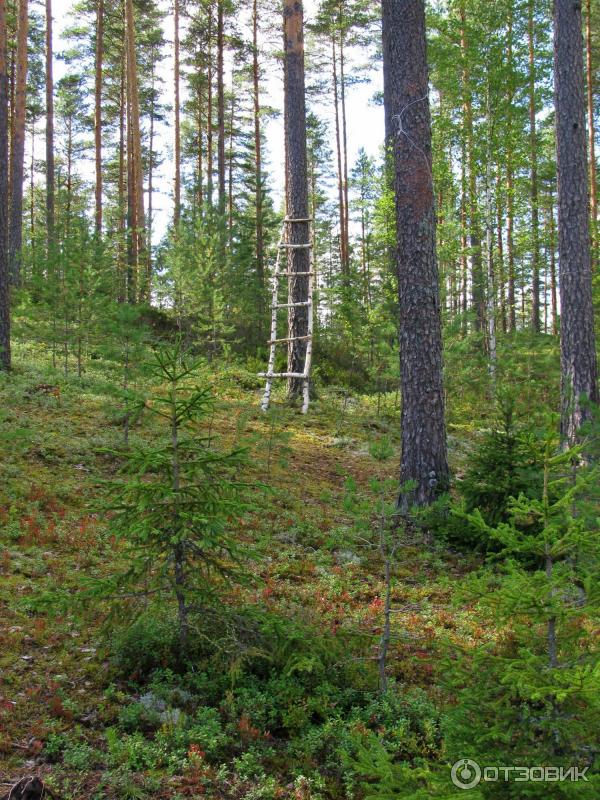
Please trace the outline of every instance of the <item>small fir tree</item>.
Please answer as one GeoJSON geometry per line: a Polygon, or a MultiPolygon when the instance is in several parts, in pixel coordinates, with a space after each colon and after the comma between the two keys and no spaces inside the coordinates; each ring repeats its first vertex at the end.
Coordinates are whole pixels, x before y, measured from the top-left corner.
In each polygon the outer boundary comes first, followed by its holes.
{"type": "Polygon", "coordinates": [[[185,361],[180,340],[175,346],[156,351],[152,372],[166,387],[164,392],[145,404],[147,409],[159,419],[164,428],[164,437],[158,441],[141,445],[126,451],[120,479],[111,483],[115,516],[111,525],[124,542],[130,566],[123,578],[126,584],[138,587],[145,596],[149,593],[173,597],[176,602],[180,656],[185,657],[189,642],[192,615],[206,607],[217,596],[218,586],[245,577],[238,563],[251,555],[238,544],[231,523],[249,507],[243,496],[246,485],[237,476],[245,458],[245,450],[218,450],[212,437],[202,432],[202,424],[211,412],[214,400],[209,389],[192,384],[198,366],[185,361]]]}
{"type": "MultiPolygon", "coordinates": [[[[600,720],[598,653],[589,636],[589,630],[597,624],[600,596],[597,588],[600,559],[595,512],[585,501],[599,474],[591,469],[576,471],[574,465],[581,453],[580,447],[561,452],[557,434],[547,434],[541,445],[543,488],[540,498],[527,497],[523,492],[509,503],[509,520],[491,528],[478,510],[468,518],[484,535],[499,542],[503,564],[488,582],[480,610],[494,620],[495,636],[459,662],[449,661],[449,678],[457,701],[446,716],[446,739],[452,756],[473,758],[480,763],[500,764],[592,767],[585,786],[567,783],[527,787],[527,797],[593,797],[600,784],[592,769],[597,756],[597,731],[600,720]]],[[[522,797],[523,784],[503,788],[507,797],[522,797]]]]}

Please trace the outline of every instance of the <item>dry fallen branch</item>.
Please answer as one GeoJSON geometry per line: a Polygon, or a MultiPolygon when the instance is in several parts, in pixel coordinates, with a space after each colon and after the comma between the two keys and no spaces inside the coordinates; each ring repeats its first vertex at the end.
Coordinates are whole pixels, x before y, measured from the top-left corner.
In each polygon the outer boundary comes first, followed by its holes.
{"type": "Polygon", "coordinates": [[[46,798],[53,800],[60,800],[42,781],[38,776],[29,776],[21,779],[11,787],[9,791],[0,798],[0,800],[43,800],[46,798]]]}

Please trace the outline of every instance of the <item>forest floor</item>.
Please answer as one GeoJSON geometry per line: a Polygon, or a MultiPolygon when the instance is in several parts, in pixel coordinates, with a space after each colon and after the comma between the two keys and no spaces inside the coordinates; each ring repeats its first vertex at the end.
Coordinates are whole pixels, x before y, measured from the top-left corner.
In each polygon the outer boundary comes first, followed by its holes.
{"type": "MultiPolygon", "coordinates": [[[[117,730],[122,708],[141,694],[122,674],[116,674],[111,655],[113,621],[104,602],[78,609],[72,603],[90,576],[109,574],[119,562],[119,547],[110,531],[110,516],[102,511],[103,480],[115,474],[117,462],[108,451],[118,448],[124,434],[112,385],[119,379],[117,365],[93,360],[83,378],[54,372],[41,349],[17,347],[14,373],[0,385],[0,438],[2,453],[0,496],[0,795],[21,775],[36,773],[62,798],[188,797],[213,792],[215,797],[330,797],[328,788],[309,784],[277,767],[251,770],[244,758],[247,743],[259,735],[243,714],[230,729],[229,755],[238,753],[227,773],[188,762],[179,767],[137,757],[134,745],[125,754],[107,732],[117,730]]],[[[385,437],[397,446],[399,412],[393,394],[371,399],[324,389],[305,417],[278,404],[268,416],[258,410],[259,391],[246,371],[226,366],[207,375],[219,400],[212,427],[224,442],[248,445],[252,458],[245,479],[255,482],[256,509],[239,523],[239,537],[256,547],[255,582],[244,588],[232,588],[226,603],[252,603],[296,624],[357,638],[351,654],[364,689],[377,693],[375,654],[383,617],[383,569],[375,538],[377,492],[371,482],[397,478],[398,460],[378,461],[369,454],[370,444],[385,437]],[[349,534],[358,527],[367,532],[362,540],[349,534]],[[267,494],[258,485],[260,481],[272,488],[267,494]]],[[[436,701],[441,638],[462,648],[491,634],[472,603],[454,598],[454,586],[480,562],[475,558],[415,537],[402,544],[394,568],[392,644],[387,663],[389,677],[405,687],[418,687],[436,701]]],[[[450,432],[452,469],[459,472],[473,432],[473,423],[455,416],[450,432]]],[[[152,436],[155,422],[144,417],[132,430],[132,442],[152,436]]]]}

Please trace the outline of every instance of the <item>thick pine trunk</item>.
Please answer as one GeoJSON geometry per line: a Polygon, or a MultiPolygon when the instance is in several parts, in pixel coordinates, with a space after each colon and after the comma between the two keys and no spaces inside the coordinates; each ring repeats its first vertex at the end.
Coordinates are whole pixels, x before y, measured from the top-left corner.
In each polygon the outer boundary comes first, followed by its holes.
{"type": "Polygon", "coordinates": [[[428,93],[424,0],[382,0],[383,24],[384,100],[387,108],[386,116],[393,121],[391,145],[394,153],[397,237],[397,264],[399,295],[401,365],[400,372],[402,399],[401,426],[402,449],[400,475],[401,487],[414,483],[411,491],[402,491],[399,505],[405,510],[412,504],[423,505],[432,501],[448,484],[448,475],[443,384],[441,322],[435,235],[436,222],[431,164],[431,126],[428,93]]]}
{"type": "Polygon", "coordinates": [[[8,92],[7,51],[6,0],[0,0],[0,368],[6,370],[10,369],[11,363],[10,338],[10,293],[9,280],[8,247],[8,92]]]}
{"type": "Polygon", "coordinates": [[[94,125],[95,171],[95,229],[97,234],[101,234],[103,217],[102,197],[103,185],[102,160],[102,76],[104,44],[103,40],[104,32],[104,0],[97,0],[96,13],[96,52],[95,56],[94,125]]]}
{"type": "Polygon", "coordinates": [[[558,198],[558,235],[561,323],[561,429],[564,440],[571,443],[577,441],[580,426],[591,417],[591,411],[584,401],[598,403],[598,391],[591,281],[589,233],[588,176],[587,170],[581,6],[569,0],[554,0],[554,60],[558,198]]]}
{"type": "Polygon", "coordinates": [[[592,256],[592,268],[596,265],[598,254],[598,235],[596,169],[595,144],[594,103],[594,76],[592,58],[592,19],[591,0],[586,0],[586,61],[587,95],[588,136],[590,179],[590,200],[591,222],[592,256]]]}
{"type": "MultiPolygon", "coordinates": [[[[303,24],[303,8],[300,0],[284,0],[284,89],[286,176],[286,212],[289,219],[308,219],[308,196],[305,85],[303,24]]],[[[288,371],[298,373],[304,372],[306,349],[306,338],[288,343],[288,371]]],[[[289,308],[289,337],[307,336],[308,331],[308,311],[306,307],[289,308]]],[[[289,249],[287,268],[291,273],[307,272],[311,269],[309,247],[289,249]]],[[[289,279],[289,302],[305,302],[308,298],[308,275],[289,279]]],[[[288,243],[293,244],[309,244],[309,223],[288,223],[288,243]]],[[[291,399],[299,396],[302,390],[302,379],[290,378],[288,382],[288,393],[291,399]]]]}
{"type": "Polygon", "coordinates": [[[22,223],[23,201],[24,159],[26,102],[27,60],[28,11],[28,0],[19,0],[18,17],[16,71],[14,109],[13,114],[14,118],[10,154],[10,175],[11,183],[9,241],[9,267],[12,284],[19,286],[21,279],[22,223]]]}

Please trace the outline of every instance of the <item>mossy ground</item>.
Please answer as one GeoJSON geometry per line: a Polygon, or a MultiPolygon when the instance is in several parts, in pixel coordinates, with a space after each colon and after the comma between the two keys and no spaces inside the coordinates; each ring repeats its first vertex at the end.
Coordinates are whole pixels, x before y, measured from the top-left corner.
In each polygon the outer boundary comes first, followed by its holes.
{"type": "MultiPolygon", "coordinates": [[[[115,472],[118,463],[107,451],[119,446],[124,434],[113,386],[119,381],[119,365],[91,359],[82,378],[52,370],[48,354],[38,347],[16,345],[14,372],[0,382],[2,473],[0,492],[0,673],[0,784],[35,771],[65,798],[110,797],[188,797],[212,792],[221,797],[309,797],[311,788],[274,766],[268,790],[238,763],[227,774],[190,762],[179,772],[130,768],[125,780],[120,766],[105,760],[106,730],[113,726],[131,690],[114,672],[106,636],[107,604],[76,611],[60,599],[76,599],[89,575],[108,575],[119,565],[119,546],[111,535],[109,516],[101,511],[102,480],[115,472]],[[71,742],[67,757],[47,754],[60,736],[71,742]],[[44,389],[43,385],[60,387],[59,393],[44,389]]],[[[360,397],[322,387],[306,418],[278,402],[268,416],[258,410],[259,391],[248,372],[233,365],[206,368],[204,379],[212,384],[219,402],[211,427],[227,443],[245,443],[252,453],[246,480],[267,483],[272,491],[255,490],[257,509],[238,523],[239,536],[258,551],[251,586],[231,589],[225,604],[252,603],[282,617],[333,633],[356,634],[356,650],[348,655],[359,663],[363,685],[377,690],[377,675],[372,657],[382,622],[382,566],[376,548],[348,543],[346,536],[356,521],[344,505],[349,478],[367,499],[372,478],[394,478],[398,473],[397,458],[381,463],[369,456],[369,443],[383,435],[398,445],[399,413],[396,396],[360,397]]],[[[463,648],[492,634],[471,603],[456,604],[453,587],[479,562],[476,556],[451,551],[437,542],[412,541],[401,548],[395,569],[393,639],[388,661],[390,677],[404,687],[421,687],[435,702],[438,698],[439,639],[454,641],[463,648]]],[[[474,432],[494,414],[488,402],[469,387],[469,374],[454,371],[449,381],[450,455],[454,471],[460,471],[474,432]]],[[[528,377],[537,359],[529,359],[520,373],[525,401],[532,408],[545,401],[528,377]]],[[[156,421],[145,415],[131,430],[132,439],[152,438],[156,421]]],[[[244,758],[244,732],[235,746],[244,758]]],[[[476,378],[484,385],[484,370],[476,378]]]]}

